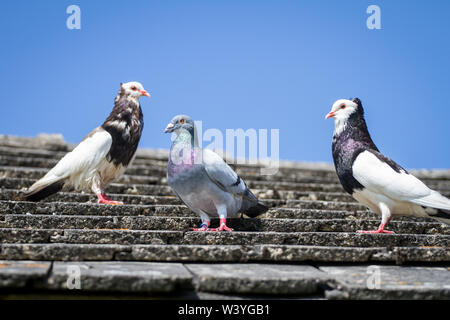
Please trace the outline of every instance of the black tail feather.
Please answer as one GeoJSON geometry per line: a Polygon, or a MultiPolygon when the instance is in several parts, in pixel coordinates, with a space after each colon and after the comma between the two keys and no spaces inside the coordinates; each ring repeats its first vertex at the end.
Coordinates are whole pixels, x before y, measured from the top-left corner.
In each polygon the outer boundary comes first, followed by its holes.
{"type": "Polygon", "coordinates": [[[27,201],[32,201],[36,202],[41,200],[45,198],[62,190],[62,189],[64,185],[64,181],[58,181],[45,187],[41,189],[36,190],[29,192],[25,192],[25,193],[22,198],[22,200],[27,201]]]}
{"type": "Polygon", "coordinates": [[[263,203],[262,202],[258,200],[258,201],[255,205],[251,206],[250,206],[245,210],[242,212],[245,213],[248,217],[253,218],[254,218],[268,211],[269,208],[263,203]]]}
{"type": "Polygon", "coordinates": [[[439,221],[448,225],[450,225],[450,210],[436,209],[430,208],[426,208],[426,210],[425,210],[430,217],[435,219],[439,221]]]}

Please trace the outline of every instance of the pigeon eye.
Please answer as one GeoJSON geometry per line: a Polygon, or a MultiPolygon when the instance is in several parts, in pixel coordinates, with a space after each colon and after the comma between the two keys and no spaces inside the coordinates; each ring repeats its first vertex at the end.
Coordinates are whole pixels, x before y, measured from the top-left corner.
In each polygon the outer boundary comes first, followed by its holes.
{"type": "Polygon", "coordinates": [[[182,124],[184,124],[185,120],[184,119],[180,119],[179,123],[180,122],[182,124]]]}
{"type": "Polygon", "coordinates": [[[136,86],[132,86],[131,89],[134,91],[137,89],[136,86]]]}

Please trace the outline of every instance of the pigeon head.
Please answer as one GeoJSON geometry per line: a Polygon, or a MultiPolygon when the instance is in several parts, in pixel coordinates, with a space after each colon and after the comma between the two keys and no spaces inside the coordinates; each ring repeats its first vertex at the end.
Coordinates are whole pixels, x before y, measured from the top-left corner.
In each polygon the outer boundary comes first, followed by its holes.
{"type": "Polygon", "coordinates": [[[185,130],[192,134],[194,133],[195,126],[193,121],[192,118],[186,115],[176,115],[170,122],[167,126],[164,132],[167,133],[174,132],[178,134],[183,128],[185,130]]]}
{"type": "Polygon", "coordinates": [[[338,134],[343,131],[347,124],[347,122],[351,116],[356,116],[359,118],[363,118],[364,111],[361,102],[359,98],[354,98],[350,100],[344,99],[340,99],[335,102],[332,106],[331,110],[325,117],[324,119],[333,118],[335,123],[335,134],[338,134]]]}
{"type": "Polygon", "coordinates": [[[120,88],[119,95],[120,96],[125,96],[131,98],[138,99],[143,96],[151,97],[150,96],[150,95],[144,88],[141,83],[132,81],[134,82],[132,82],[122,83],[120,88]]]}

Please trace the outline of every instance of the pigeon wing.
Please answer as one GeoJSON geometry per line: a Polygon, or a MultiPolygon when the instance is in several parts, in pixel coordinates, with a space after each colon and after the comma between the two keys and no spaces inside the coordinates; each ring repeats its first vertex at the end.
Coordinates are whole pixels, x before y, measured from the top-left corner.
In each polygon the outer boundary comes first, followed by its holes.
{"type": "Polygon", "coordinates": [[[29,192],[32,192],[55,182],[63,180],[69,177],[73,174],[81,171],[94,169],[107,155],[111,147],[112,141],[111,135],[100,127],[98,127],[91,132],[80,144],[62,158],[44,177],[37,181],[34,185],[30,187],[29,192]]]}
{"type": "Polygon", "coordinates": [[[352,166],[353,177],[362,185],[369,190],[383,195],[395,200],[404,201],[409,201],[414,202],[429,195],[434,191],[429,188],[421,181],[407,172],[393,161],[374,150],[367,150],[360,153],[356,158],[352,166]]]}
{"type": "Polygon", "coordinates": [[[202,159],[204,166],[206,172],[210,180],[212,181],[220,188],[224,191],[232,194],[238,196],[244,197],[248,197],[247,187],[245,183],[229,165],[218,155],[213,151],[209,149],[203,149],[202,155],[202,159]]]}

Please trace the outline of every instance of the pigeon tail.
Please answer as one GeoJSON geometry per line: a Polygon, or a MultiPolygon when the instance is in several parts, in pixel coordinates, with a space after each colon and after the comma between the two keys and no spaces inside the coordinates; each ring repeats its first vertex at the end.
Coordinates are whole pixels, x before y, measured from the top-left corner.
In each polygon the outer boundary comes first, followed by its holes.
{"type": "Polygon", "coordinates": [[[243,201],[240,212],[244,213],[251,218],[254,218],[266,212],[269,208],[254,195],[247,187],[244,193],[243,201]]]}
{"type": "Polygon", "coordinates": [[[433,190],[430,192],[432,193],[427,196],[420,198],[412,200],[409,200],[412,202],[419,205],[432,208],[439,209],[450,212],[450,199],[447,198],[438,192],[433,190]]]}
{"type": "Polygon", "coordinates": [[[248,206],[245,210],[241,211],[246,214],[248,217],[253,218],[254,218],[264,213],[269,209],[265,204],[258,200],[256,203],[252,202],[250,206],[248,206]]]}
{"type": "Polygon", "coordinates": [[[429,217],[430,217],[448,225],[450,225],[450,200],[438,192],[433,190],[432,189],[430,195],[420,198],[412,200],[411,202],[418,204],[424,208],[429,217]]]}
{"type": "Polygon", "coordinates": [[[41,200],[45,198],[62,190],[62,189],[64,185],[64,181],[58,181],[54,182],[47,185],[42,186],[42,185],[34,188],[33,186],[28,189],[24,194],[22,198],[25,201],[32,201],[36,202],[41,200]]]}
{"type": "Polygon", "coordinates": [[[440,209],[433,213],[427,212],[429,217],[430,217],[450,226],[450,210],[444,210],[440,209]]]}

